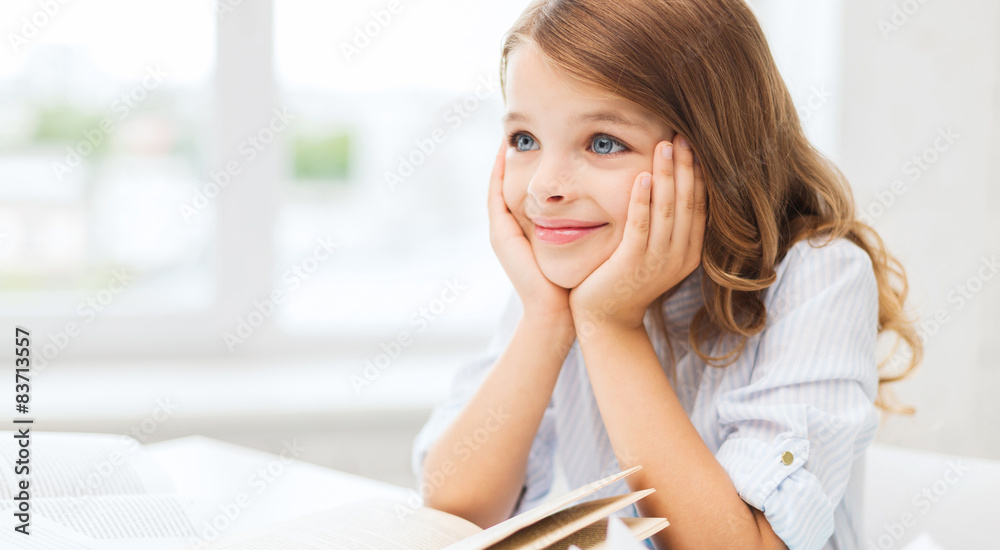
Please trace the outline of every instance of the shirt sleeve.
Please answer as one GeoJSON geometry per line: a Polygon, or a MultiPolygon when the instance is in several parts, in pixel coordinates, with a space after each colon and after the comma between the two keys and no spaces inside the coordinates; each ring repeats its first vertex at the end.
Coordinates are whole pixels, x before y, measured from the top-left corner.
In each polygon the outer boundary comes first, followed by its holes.
{"type": "Polygon", "coordinates": [[[768,320],[760,339],[748,384],[721,393],[718,405],[718,419],[723,441],[715,455],[744,501],[763,512],[773,530],[791,550],[821,549],[834,532],[834,513],[845,492],[853,461],[858,460],[873,439],[879,422],[874,403],[878,380],[875,350],[878,322],[878,291],[871,260],[865,251],[846,239],[839,239],[819,249],[800,241],[788,251],[779,279],[765,297],[768,320]]]}
{"type": "MultiPolygon", "coordinates": [[[[412,450],[411,465],[420,487],[425,483],[423,476],[423,464],[430,447],[452,423],[481,384],[489,370],[506,348],[520,319],[523,309],[516,293],[512,293],[498,327],[486,351],[465,363],[457,370],[452,382],[448,398],[433,409],[429,418],[415,438],[412,450]]],[[[552,485],[555,438],[555,419],[553,406],[551,398],[530,449],[525,481],[513,513],[515,515],[538,504],[548,493],[552,485]]],[[[457,452],[458,460],[471,454],[457,452]]]]}

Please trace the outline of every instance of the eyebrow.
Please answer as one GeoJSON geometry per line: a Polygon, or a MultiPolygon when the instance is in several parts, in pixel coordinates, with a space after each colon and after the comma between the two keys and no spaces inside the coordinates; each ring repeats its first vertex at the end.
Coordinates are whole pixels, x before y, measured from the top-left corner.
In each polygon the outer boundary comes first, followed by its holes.
{"type": "MultiPolygon", "coordinates": [[[[619,125],[635,127],[645,129],[649,129],[649,125],[643,121],[636,121],[625,117],[619,113],[612,111],[599,111],[580,115],[570,120],[571,123],[598,122],[605,122],[619,125]]],[[[501,123],[513,122],[517,121],[524,122],[528,122],[531,120],[526,115],[518,112],[510,112],[501,117],[501,123]]]]}

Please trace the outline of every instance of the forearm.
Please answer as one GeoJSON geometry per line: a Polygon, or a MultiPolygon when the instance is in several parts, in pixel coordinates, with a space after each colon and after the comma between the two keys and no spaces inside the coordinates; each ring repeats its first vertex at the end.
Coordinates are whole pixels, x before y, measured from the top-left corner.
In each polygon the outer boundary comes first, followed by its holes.
{"type": "Polygon", "coordinates": [[[453,422],[429,450],[424,463],[425,501],[428,506],[461,516],[485,528],[503,520],[511,513],[522,488],[529,452],[555,385],[562,364],[574,339],[572,324],[525,316],[518,324],[510,342],[473,396],[453,422]]]}
{"type": "Polygon", "coordinates": [[[661,367],[645,328],[630,330],[602,329],[580,344],[598,405],[611,442],[622,470],[641,463],[644,468],[628,477],[627,482],[634,491],[651,487],[657,490],[637,503],[642,515],[648,517],[666,517],[672,524],[654,537],[654,542],[659,549],[716,548],[761,548],[762,540],[757,518],[749,506],[740,498],[727,474],[691,423],[661,367]]]}

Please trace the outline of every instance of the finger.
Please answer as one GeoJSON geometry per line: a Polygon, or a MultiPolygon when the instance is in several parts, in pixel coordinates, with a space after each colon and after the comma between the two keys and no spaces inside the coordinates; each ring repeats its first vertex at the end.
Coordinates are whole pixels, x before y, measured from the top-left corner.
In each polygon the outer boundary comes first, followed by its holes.
{"type": "Polygon", "coordinates": [[[694,181],[693,151],[687,139],[683,136],[674,139],[674,176],[676,192],[676,207],[673,233],[671,239],[671,248],[675,251],[680,251],[689,247],[691,231],[695,208],[694,181]]]}
{"type": "Polygon", "coordinates": [[[504,140],[500,140],[500,148],[497,152],[496,158],[493,159],[493,171],[490,175],[490,181],[487,199],[487,208],[491,217],[495,218],[508,212],[507,207],[503,199],[503,178],[506,156],[506,144],[504,140]]]}
{"type": "Polygon", "coordinates": [[[503,184],[505,168],[506,143],[502,141],[496,156],[488,187],[488,214],[494,236],[501,237],[522,236],[523,232],[507,206],[503,196],[503,184]]]}
{"type": "Polygon", "coordinates": [[[653,184],[651,200],[651,213],[649,249],[659,255],[665,255],[668,251],[674,224],[675,210],[675,190],[673,160],[673,144],[668,141],[663,143],[654,151],[653,168],[653,184]]]}
{"type": "Polygon", "coordinates": [[[650,225],[650,206],[652,181],[649,172],[641,172],[634,180],[627,214],[627,218],[622,241],[621,248],[631,254],[641,254],[646,251],[650,225]]]}
{"type": "Polygon", "coordinates": [[[694,165],[694,185],[695,203],[693,223],[690,240],[690,246],[694,255],[700,259],[706,227],[708,210],[707,199],[707,188],[701,163],[697,162],[694,165]]]}

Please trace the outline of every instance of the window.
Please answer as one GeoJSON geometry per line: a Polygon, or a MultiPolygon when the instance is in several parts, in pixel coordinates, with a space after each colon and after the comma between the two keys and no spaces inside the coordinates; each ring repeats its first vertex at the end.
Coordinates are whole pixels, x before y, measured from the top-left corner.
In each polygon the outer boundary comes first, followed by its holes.
{"type": "Polygon", "coordinates": [[[764,30],[777,65],[798,109],[799,115],[808,138],[824,154],[836,161],[839,154],[837,149],[839,114],[842,101],[840,90],[841,0],[816,0],[808,2],[798,2],[791,0],[748,0],[764,30]]]}
{"type": "Polygon", "coordinates": [[[446,2],[418,3],[375,1],[334,7],[306,0],[277,0],[275,14],[275,65],[278,87],[297,121],[290,137],[292,166],[284,178],[276,226],[275,287],[293,288],[294,283],[282,284],[282,274],[308,260],[320,236],[329,236],[342,247],[292,292],[278,316],[278,325],[289,333],[388,338],[403,330],[420,337],[424,331],[457,341],[490,334],[511,288],[489,244],[485,196],[492,160],[492,147],[483,147],[498,140],[503,103],[498,80],[499,49],[503,33],[527,2],[446,2]]]}
{"type": "Polygon", "coordinates": [[[0,302],[8,313],[46,313],[62,317],[77,315],[77,304],[103,289],[115,274],[130,278],[127,292],[118,297],[124,309],[164,312],[204,308],[209,301],[212,280],[206,254],[212,243],[211,216],[188,225],[176,215],[175,204],[194,189],[204,159],[208,86],[214,35],[211,13],[201,2],[189,0],[162,6],[140,6],[125,1],[103,0],[78,5],[29,2],[4,3],[0,19],[16,22],[0,55],[0,116],[2,123],[0,167],[0,302]],[[186,41],[175,39],[183,31],[186,41]]]}
{"type": "MultiPolygon", "coordinates": [[[[511,288],[489,244],[485,195],[503,104],[497,75],[502,35],[529,1],[477,3],[442,0],[414,3],[383,0],[333,4],[311,0],[219,1],[184,0],[156,6],[112,0],[44,6],[32,1],[4,3],[2,20],[19,22],[0,58],[0,299],[5,321],[41,330],[43,358],[287,352],[367,351],[405,330],[427,345],[471,349],[484,347],[511,288]]],[[[753,2],[770,34],[771,43],[795,99],[807,109],[806,125],[821,148],[832,149],[836,102],[819,89],[837,90],[829,61],[835,49],[832,1],[809,6],[809,27],[781,23],[792,4],[760,0],[753,2]],[[806,32],[823,40],[788,38],[806,32]]]]}

